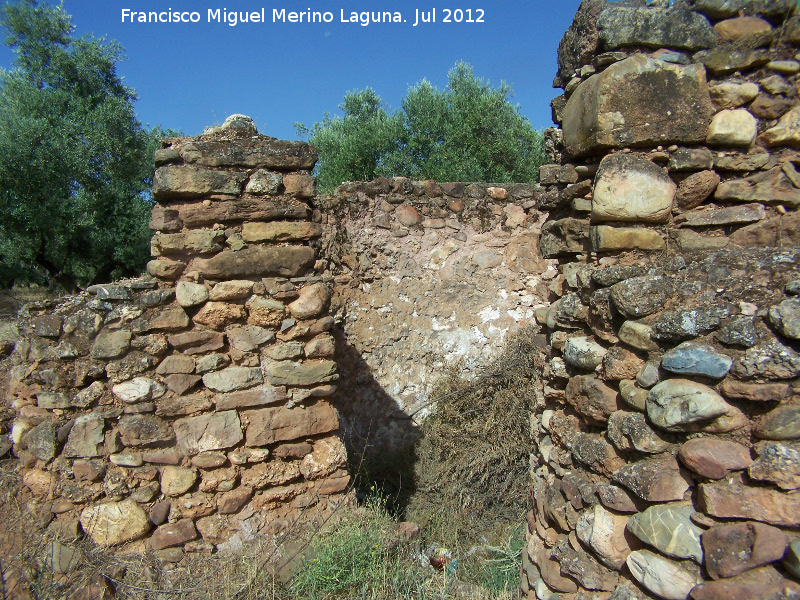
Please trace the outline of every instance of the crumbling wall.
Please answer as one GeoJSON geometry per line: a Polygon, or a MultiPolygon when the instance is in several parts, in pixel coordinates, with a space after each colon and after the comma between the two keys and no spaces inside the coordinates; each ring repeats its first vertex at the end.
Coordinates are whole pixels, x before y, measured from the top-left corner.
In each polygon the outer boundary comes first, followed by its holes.
{"type": "Polygon", "coordinates": [[[550,260],[541,260],[537,244],[545,215],[537,210],[542,190],[537,184],[438,183],[397,178],[341,185],[333,196],[316,199],[323,216],[322,251],[335,278],[335,292],[331,311],[336,317],[340,342],[341,392],[340,409],[351,449],[368,447],[366,461],[381,459],[393,461],[415,440],[416,425],[432,407],[431,390],[453,367],[468,378],[501,349],[508,333],[534,320],[535,310],[548,304],[548,283],[557,273],[550,260]]]}
{"type": "Polygon", "coordinates": [[[800,426],[800,320],[800,176],[800,104],[798,100],[800,25],[795,2],[776,0],[615,3],[585,0],[560,48],[558,80],[566,93],[553,101],[554,119],[562,126],[548,136],[560,143],[561,163],[542,167],[540,182],[547,191],[539,210],[550,210],[539,241],[543,257],[559,259],[559,298],[536,316],[548,333],[550,359],[532,423],[538,451],[532,458],[531,510],[521,586],[530,599],[737,598],[790,598],[800,596],[800,426]],[[586,192],[576,197],[564,192],[581,183],[586,192]]]}
{"type": "Polygon", "coordinates": [[[152,222],[152,261],[146,266],[150,277],[93,287],[66,301],[30,304],[18,323],[20,338],[12,352],[7,398],[13,413],[12,451],[22,464],[22,481],[36,499],[29,509],[61,532],[81,528],[102,546],[133,542],[129,549],[154,549],[163,560],[178,561],[185,551],[205,551],[233,547],[260,531],[275,532],[296,520],[319,520],[343,499],[349,480],[334,400],[338,378],[329,306],[332,282],[319,271],[313,242],[323,231],[313,212],[315,150],[306,144],[280,141],[257,134],[250,118],[235,116],[200,137],[171,140],[157,151],[152,222]]]}

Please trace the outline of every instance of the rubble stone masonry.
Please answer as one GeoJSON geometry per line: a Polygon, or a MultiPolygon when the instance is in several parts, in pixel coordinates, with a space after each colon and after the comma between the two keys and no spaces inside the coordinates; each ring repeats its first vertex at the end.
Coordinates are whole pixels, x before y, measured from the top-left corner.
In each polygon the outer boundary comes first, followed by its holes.
{"type": "Polygon", "coordinates": [[[556,127],[545,132],[552,163],[541,167],[539,184],[440,183],[399,178],[344,184],[331,196],[317,196],[311,171],[317,158],[311,146],[259,136],[249,119],[237,117],[199,137],[173,140],[157,152],[149,277],[100,287],[56,304],[30,304],[18,322],[19,335],[11,353],[8,394],[13,430],[6,446],[22,464],[24,484],[60,526],[79,523],[98,542],[160,551],[179,546],[188,551],[232,548],[247,536],[323,515],[344,498],[349,482],[343,438],[386,458],[415,439],[410,415],[425,414],[436,380],[452,368],[476,373],[512,330],[532,323],[547,360],[531,417],[531,484],[521,588],[530,600],[736,599],[800,598],[800,19],[794,0],[691,0],[639,2],[584,1],[560,46],[556,82],[565,92],[551,103],[556,127]]]}

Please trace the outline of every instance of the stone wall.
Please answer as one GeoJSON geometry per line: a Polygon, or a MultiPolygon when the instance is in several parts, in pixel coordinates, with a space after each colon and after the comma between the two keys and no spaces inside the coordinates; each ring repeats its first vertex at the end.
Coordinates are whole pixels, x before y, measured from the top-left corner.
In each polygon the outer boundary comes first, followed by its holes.
{"type": "Polygon", "coordinates": [[[130,549],[154,549],[164,560],[178,560],[184,551],[205,551],[235,546],[259,531],[277,531],[292,521],[319,519],[344,498],[349,481],[337,412],[332,404],[338,376],[334,359],[333,318],[327,315],[331,294],[331,278],[322,276],[311,241],[322,236],[322,227],[312,210],[314,150],[306,144],[280,141],[257,134],[250,119],[236,116],[199,137],[173,140],[156,152],[152,253],[146,278],[93,287],[64,302],[29,304],[18,324],[20,338],[10,356],[8,403],[13,411],[13,454],[21,461],[23,482],[35,498],[29,509],[60,532],[79,532],[79,526],[101,546],[135,541],[130,549]]]}
{"type": "Polygon", "coordinates": [[[336,317],[341,371],[339,407],[350,448],[358,451],[368,445],[368,464],[378,458],[393,461],[415,438],[415,424],[407,419],[412,414],[418,423],[430,410],[431,390],[453,367],[468,378],[501,347],[508,332],[533,321],[536,309],[547,305],[549,281],[557,275],[553,260],[541,260],[537,246],[544,214],[537,210],[541,189],[536,185],[440,183],[397,178],[342,185],[333,196],[316,199],[323,216],[322,251],[335,278],[335,290],[331,312],[336,317]]]}
{"type": "Polygon", "coordinates": [[[800,354],[800,215],[798,61],[800,18],[793,16],[797,2],[777,0],[613,3],[585,0],[560,46],[557,84],[566,93],[553,101],[554,119],[562,126],[548,135],[561,143],[561,162],[541,168],[544,201],[538,209],[551,211],[539,241],[543,257],[559,259],[560,297],[536,316],[548,333],[550,358],[532,427],[539,453],[532,457],[532,502],[521,586],[530,599],[728,598],[800,598],[800,354]],[[583,185],[581,195],[567,191],[583,185]]]}

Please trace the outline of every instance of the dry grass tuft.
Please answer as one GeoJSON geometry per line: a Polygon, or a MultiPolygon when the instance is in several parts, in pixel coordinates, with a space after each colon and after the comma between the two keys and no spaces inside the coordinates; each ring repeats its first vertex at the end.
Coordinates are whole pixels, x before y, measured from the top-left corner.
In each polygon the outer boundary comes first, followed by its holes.
{"type": "Polygon", "coordinates": [[[534,343],[535,327],[527,327],[514,334],[507,342],[503,351],[474,381],[467,381],[454,370],[443,379],[432,396],[439,399],[431,415],[422,424],[422,437],[416,448],[417,460],[416,466],[417,488],[408,508],[408,517],[443,543],[462,548],[488,542],[497,544],[522,522],[527,509],[528,467],[531,449],[530,416],[534,400],[534,384],[538,381],[544,362],[543,356],[534,343]]]}

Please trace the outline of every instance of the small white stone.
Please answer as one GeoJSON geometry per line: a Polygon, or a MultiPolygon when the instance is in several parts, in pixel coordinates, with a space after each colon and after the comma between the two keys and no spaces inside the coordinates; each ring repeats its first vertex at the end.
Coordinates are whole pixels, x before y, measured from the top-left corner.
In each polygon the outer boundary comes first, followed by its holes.
{"type": "Polygon", "coordinates": [[[706,141],[709,145],[722,146],[750,147],[755,140],[757,133],[757,122],[754,116],[745,109],[735,109],[733,110],[723,110],[716,114],[712,119],[706,141]]]}

